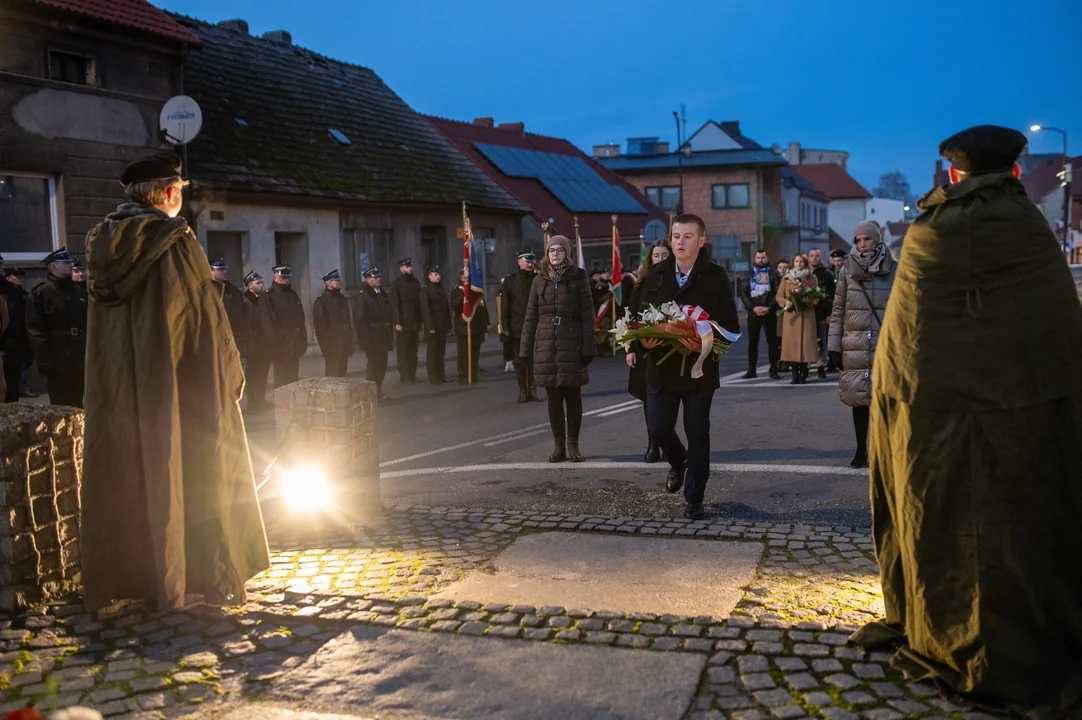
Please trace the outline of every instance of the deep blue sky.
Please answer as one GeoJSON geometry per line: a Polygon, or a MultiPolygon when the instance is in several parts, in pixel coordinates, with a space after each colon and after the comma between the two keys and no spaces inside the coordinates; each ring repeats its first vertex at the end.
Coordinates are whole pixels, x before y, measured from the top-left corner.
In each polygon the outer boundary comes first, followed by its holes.
{"type": "MultiPolygon", "coordinates": [[[[632,0],[462,0],[458,2],[299,0],[151,0],[162,7],[211,22],[242,17],[255,35],[275,28],[291,31],[295,43],[338,59],[370,67],[416,111],[458,119],[492,115],[499,122],[524,121],[529,131],[567,138],[588,152],[591,145],[641,136],[676,139],[672,111],[686,103],[687,127],[692,131],[708,120],[740,120],[743,133],[766,146],[796,140],[808,147],[850,151],[850,172],[871,190],[881,173],[900,168],[917,194],[929,188],[939,141],[956,131],[975,124],[996,123],[1025,130],[1035,122],[1063,128],[1071,134],[1071,155],[1082,150],[1082,34],[1082,0],[904,0],[715,0],[667,2],[632,0]]],[[[1031,134],[1031,152],[1059,152],[1063,142],[1057,133],[1031,134]]]]}

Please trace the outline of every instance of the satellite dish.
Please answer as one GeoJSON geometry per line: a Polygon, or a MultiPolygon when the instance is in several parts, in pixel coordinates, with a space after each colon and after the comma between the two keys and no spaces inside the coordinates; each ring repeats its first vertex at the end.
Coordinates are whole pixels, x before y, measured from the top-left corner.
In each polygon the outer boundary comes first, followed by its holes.
{"type": "Polygon", "coordinates": [[[196,101],[190,97],[182,95],[171,98],[165,103],[160,115],[160,130],[162,138],[176,145],[182,145],[186,144],[196,137],[202,126],[202,112],[196,101]]]}

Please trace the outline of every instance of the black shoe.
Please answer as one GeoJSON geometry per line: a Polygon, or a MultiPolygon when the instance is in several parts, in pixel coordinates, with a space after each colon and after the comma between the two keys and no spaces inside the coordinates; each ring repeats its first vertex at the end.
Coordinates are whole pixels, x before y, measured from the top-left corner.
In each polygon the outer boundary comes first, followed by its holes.
{"type": "Polygon", "coordinates": [[[656,442],[650,439],[648,444],[648,448],[644,456],[643,462],[650,464],[658,462],[661,458],[661,454],[660,449],[656,442]]]}
{"type": "Polygon", "coordinates": [[[534,402],[547,402],[538,396],[535,391],[531,391],[528,395],[528,400],[534,402]]]}
{"type": "Polygon", "coordinates": [[[817,368],[817,377],[820,379],[826,379],[827,375],[825,367],[821,366],[817,368]]]}
{"type": "Polygon", "coordinates": [[[800,384],[800,379],[799,370],[796,365],[791,365],[791,380],[790,384],[795,385],[800,384]]]}
{"type": "Polygon", "coordinates": [[[753,368],[748,370],[742,379],[753,379],[757,378],[757,374],[756,369],[753,368]]]}
{"type": "Polygon", "coordinates": [[[666,479],[666,490],[670,493],[676,493],[683,487],[686,470],[686,461],[677,468],[670,468],[669,472],[666,479]]]}
{"type": "Polygon", "coordinates": [[[563,438],[556,438],[554,441],[555,445],[553,453],[550,456],[548,460],[551,463],[557,463],[565,461],[567,459],[566,446],[563,438]]]}
{"type": "Polygon", "coordinates": [[[800,384],[807,384],[807,380],[809,375],[809,368],[807,363],[803,363],[800,367],[798,373],[800,384]]]}
{"type": "Polygon", "coordinates": [[[868,468],[868,459],[866,451],[862,450],[858,450],[850,464],[851,468],[868,468]]]}
{"type": "Polygon", "coordinates": [[[779,380],[781,379],[779,374],[777,370],[775,369],[771,369],[769,373],[769,378],[773,380],[779,380]]]}
{"type": "Polygon", "coordinates": [[[693,520],[702,520],[706,518],[706,512],[702,503],[698,502],[690,502],[685,505],[684,517],[693,520]]]}
{"type": "Polygon", "coordinates": [[[518,395],[517,403],[522,404],[526,403],[528,400],[527,392],[524,390],[520,390],[519,397],[518,395]]]}

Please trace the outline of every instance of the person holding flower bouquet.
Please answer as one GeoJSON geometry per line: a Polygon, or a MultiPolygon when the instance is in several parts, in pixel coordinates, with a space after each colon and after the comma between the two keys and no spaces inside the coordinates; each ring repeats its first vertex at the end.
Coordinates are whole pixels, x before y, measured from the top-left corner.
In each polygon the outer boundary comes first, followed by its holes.
{"type": "Polygon", "coordinates": [[[783,276],[776,297],[779,308],[779,325],[783,326],[781,360],[790,364],[792,375],[791,384],[806,384],[809,371],[809,362],[818,358],[816,321],[814,307],[823,296],[823,291],[811,270],[806,255],[798,254],[793,257],[792,266],[783,276]]]}
{"type": "MultiPolygon", "coordinates": [[[[650,246],[638,271],[635,275],[634,287],[628,306],[629,317],[639,317],[645,280],[651,267],[661,263],[671,255],[670,243],[666,237],[657,240],[650,246]]],[[[642,401],[645,419],[648,427],[649,419],[647,403],[646,364],[636,362],[636,356],[642,352],[637,343],[633,343],[626,357],[629,371],[628,393],[642,401]]],[[[647,463],[656,463],[662,459],[661,451],[657,443],[648,433],[648,446],[643,461],[647,463]]]]}
{"type": "MultiPolygon", "coordinates": [[[[710,413],[713,395],[720,384],[717,355],[728,347],[721,338],[731,342],[737,338],[740,329],[735,301],[730,281],[723,269],[712,262],[705,249],[706,229],[704,221],[696,215],[684,214],[673,220],[671,243],[672,255],[652,267],[642,282],[641,305],[661,321],[644,329],[639,322],[638,342],[645,356],[629,353],[628,364],[646,363],[648,429],[651,437],[659,446],[670,466],[666,481],[667,492],[676,493],[683,487],[686,502],[684,516],[696,520],[706,517],[703,501],[709,473],[710,447],[710,413]],[[675,430],[681,407],[687,444],[682,443],[675,430]]],[[[627,331],[626,317],[616,324],[627,331]]]]}

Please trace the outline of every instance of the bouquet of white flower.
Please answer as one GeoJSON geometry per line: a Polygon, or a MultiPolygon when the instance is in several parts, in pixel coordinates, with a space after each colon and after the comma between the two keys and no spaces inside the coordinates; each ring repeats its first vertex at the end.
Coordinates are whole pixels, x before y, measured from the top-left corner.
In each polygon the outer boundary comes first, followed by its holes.
{"type": "Polygon", "coordinates": [[[681,374],[685,373],[687,357],[695,353],[699,356],[693,366],[691,376],[696,379],[703,375],[702,365],[711,352],[717,355],[726,353],[729,344],[736,341],[741,335],[728,332],[715,322],[710,320],[708,314],[698,306],[681,306],[671,301],[660,306],[647,305],[634,319],[626,309],[624,316],[618,319],[611,332],[614,336],[614,342],[630,352],[631,343],[639,341],[648,349],[662,344],[670,347],[657,362],[659,366],[675,353],[680,353],[682,357],[681,374]]]}

